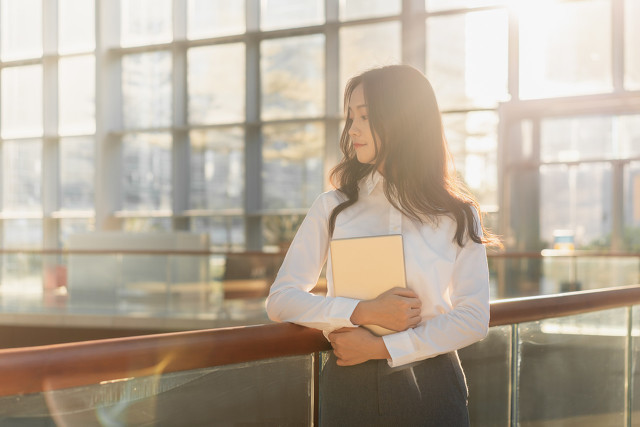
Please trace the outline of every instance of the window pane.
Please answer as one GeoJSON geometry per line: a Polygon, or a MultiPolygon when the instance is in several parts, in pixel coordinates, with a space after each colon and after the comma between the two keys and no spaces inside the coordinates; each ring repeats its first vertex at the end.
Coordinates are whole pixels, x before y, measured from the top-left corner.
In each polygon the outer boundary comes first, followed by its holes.
{"type": "Polygon", "coordinates": [[[261,0],[261,29],[266,30],[271,30],[284,28],[308,26],[322,24],[324,21],[324,0],[298,0],[294,1],[286,0],[261,0]]]}
{"type": "Polygon", "coordinates": [[[263,217],[263,234],[264,250],[286,250],[293,239],[299,227],[304,219],[305,215],[301,214],[299,215],[289,215],[267,216],[263,217]]]}
{"type": "Polygon", "coordinates": [[[38,249],[42,248],[42,220],[36,219],[13,219],[9,220],[3,220],[3,248],[8,249],[38,249]]]}
{"type": "Polygon", "coordinates": [[[188,54],[188,93],[189,123],[194,124],[207,124],[241,122],[245,120],[245,43],[208,46],[189,49],[188,54]]]}
{"type": "Polygon", "coordinates": [[[314,35],[264,41],[261,45],[262,101],[262,120],[298,117],[319,116],[324,114],[324,35],[314,35]]]}
{"type": "Polygon", "coordinates": [[[95,133],[95,56],[79,56],[67,58],[60,58],[59,64],[59,134],[65,134],[95,133]]]}
{"type": "Polygon", "coordinates": [[[228,251],[237,251],[245,249],[245,225],[243,217],[193,217],[191,220],[191,232],[196,233],[207,233],[209,236],[211,250],[228,251]]]}
{"type": "Polygon", "coordinates": [[[60,140],[59,147],[60,169],[60,209],[79,210],[90,210],[94,209],[94,161],[95,151],[93,138],[81,138],[64,138],[60,140]]]}
{"type": "Polygon", "coordinates": [[[58,0],[59,24],[59,53],[66,53],[92,51],[95,47],[95,28],[94,1],[90,0],[58,0]]]}
{"type": "Polygon", "coordinates": [[[606,238],[610,237],[612,222],[611,168],[609,164],[599,163],[591,163],[574,166],[558,165],[545,165],[540,168],[540,223],[541,241],[552,242],[555,230],[568,230],[574,232],[576,248],[583,248],[595,245],[601,245],[606,238]]]}
{"type": "Polygon", "coordinates": [[[615,148],[612,133],[612,118],[607,116],[593,116],[589,117],[580,117],[545,119],[541,123],[541,161],[571,161],[585,159],[612,158],[615,148]]]}
{"type": "Polygon", "coordinates": [[[123,230],[127,232],[145,233],[154,232],[168,232],[172,231],[172,218],[126,218],[123,223],[123,230]]]}
{"type": "Polygon", "coordinates": [[[498,118],[495,112],[471,112],[464,114],[449,114],[443,115],[443,122],[449,147],[454,159],[457,172],[478,200],[485,208],[496,207],[498,202],[497,165],[497,132],[498,118]]]}
{"type": "Polygon", "coordinates": [[[43,129],[42,106],[43,106],[42,69],[40,64],[20,67],[13,67],[2,69],[1,86],[1,103],[0,112],[2,117],[0,127],[3,138],[27,136],[42,136],[43,129]]]}
{"type": "Polygon", "coordinates": [[[453,15],[432,17],[427,20],[427,73],[442,109],[459,109],[467,107],[496,106],[499,101],[507,100],[507,90],[508,16],[506,10],[493,10],[453,15]]]}
{"type": "Polygon", "coordinates": [[[123,210],[171,210],[171,135],[161,133],[141,133],[137,134],[126,135],[123,139],[123,210]]]}
{"type": "Polygon", "coordinates": [[[347,81],[351,77],[369,68],[380,65],[386,65],[399,63],[401,58],[401,27],[398,21],[384,23],[344,27],[340,29],[340,100],[347,81]]]}
{"type": "Polygon", "coordinates": [[[631,252],[640,252],[640,162],[631,162],[625,166],[623,198],[625,222],[625,227],[623,235],[624,243],[624,250],[631,252]]]}
{"type": "Polygon", "coordinates": [[[42,140],[21,140],[19,141],[4,141],[2,149],[3,177],[2,183],[3,211],[41,211],[42,207],[41,200],[42,154],[42,140]]]}
{"type": "Polygon", "coordinates": [[[262,172],[263,194],[263,209],[305,208],[310,206],[323,189],[324,126],[317,123],[301,124],[271,125],[263,127],[263,168],[262,172]]]}
{"type": "Polygon", "coordinates": [[[520,97],[525,98],[537,98],[607,92],[612,90],[611,52],[611,5],[609,0],[584,0],[586,1],[552,3],[522,2],[519,12],[520,34],[520,97]]]}
{"type": "Polygon", "coordinates": [[[624,39],[625,88],[629,90],[636,90],[640,89],[640,51],[638,47],[640,44],[640,27],[636,24],[640,15],[640,2],[636,0],[627,0],[624,4],[625,18],[624,28],[625,32],[624,39]]]}
{"type": "Polygon", "coordinates": [[[188,0],[188,12],[187,35],[189,39],[195,39],[229,35],[234,34],[244,33],[246,29],[245,20],[245,0],[239,0],[229,1],[227,0],[188,0]]]}
{"type": "Polygon", "coordinates": [[[453,9],[471,8],[478,7],[508,4],[508,0],[425,0],[425,6],[429,12],[453,9]]]}
{"type": "Polygon", "coordinates": [[[400,0],[340,0],[340,19],[344,21],[383,16],[396,15],[401,14],[401,4],[400,0]]]}
{"type": "Polygon", "coordinates": [[[172,40],[172,7],[171,0],[121,0],[121,43],[122,47],[150,44],[169,42],[172,40]]]}
{"type": "Polygon", "coordinates": [[[0,38],[1,42],[0,47],[1,57],[3,61],[35,57],[41,56],[43,51],[42,42],[42,0],[1,0],[0,19],[0,38]]]}
{"type": "Polygon", "coordinates": [[[172,96],[171,73],[172,61],[170,52],[152,52],[124,56],[122,60],[123,110],[123,120],[125,128],[165,127],[171,125],[172,113],[172,96]]]}
{"type": "Polygon", "coordinates": [[[93,232],[95,229],[95,220],[91,218],[83,219],[59,219],[59,248],[66,248],[68,239],[71,235],[75,234],[93,232]]]}
{"type": "Polygon", "coordinates": [[[640,156],[640,115],[626,115],[617,117],[618,121],[617,123],[618,127],[617,129],[620,140],[620,157],[625,158],[640,156]]]}
{"type": "Polygon", "coordinates": [[[190,132],[191,156],[190,209],[201,209],[214,210],[242,208],[244,199],[244,136],[241,128],[232,128],[227,130],[207,130],[199,131],[195,130],[190,132]]]}

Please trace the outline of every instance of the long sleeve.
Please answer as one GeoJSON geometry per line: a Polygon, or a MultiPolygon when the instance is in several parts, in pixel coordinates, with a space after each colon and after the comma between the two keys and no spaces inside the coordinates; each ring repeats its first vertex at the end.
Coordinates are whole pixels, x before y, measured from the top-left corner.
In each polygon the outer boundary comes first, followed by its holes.
{"type": "Polygon", "coordinates": [[[488,331],[490,313],[489,292],[489,275],[485,247],[469,239],[456,258],[449,288],[452,310],[427,319],[415,328],[382,337],[390,354],[389,365],[393,367],[445,353],[464,347],[484,338],[488,331]]]}
{"type": "Polygon", "coordinates": [[[329,331],[343,327],[355,327],[349,319],[359,300],[340,297],[327,297],[314,295],[309,292],[316,284],[323,266],[327,259],[329,243],[328,224],[327,193],[323,193],[315,200],[292,242],[270,291],[266,304],[267,313],[270,319],[279,322],[285,321],[299,324],[308,327],[329,331]]]}

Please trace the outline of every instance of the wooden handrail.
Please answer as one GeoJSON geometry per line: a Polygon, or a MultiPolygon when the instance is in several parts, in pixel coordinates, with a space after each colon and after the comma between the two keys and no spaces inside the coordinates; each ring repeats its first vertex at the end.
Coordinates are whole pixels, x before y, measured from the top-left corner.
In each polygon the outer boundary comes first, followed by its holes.
{"type": "MultiPolygon", "coordinates": [[[[145,376],[253,361],[271,358],[307,354],[331,349],[320,331],[291,324],[270,324],[257,326],[183,332],[26,348],[0,350],[0,396],[26,394],[94,384],[126,378],[145,376]]],[[[492,302],[490,326],[495,326],[539,320],[613,308],[640,304],[640,285],[545,296],[540,296],[492,302]]]]}

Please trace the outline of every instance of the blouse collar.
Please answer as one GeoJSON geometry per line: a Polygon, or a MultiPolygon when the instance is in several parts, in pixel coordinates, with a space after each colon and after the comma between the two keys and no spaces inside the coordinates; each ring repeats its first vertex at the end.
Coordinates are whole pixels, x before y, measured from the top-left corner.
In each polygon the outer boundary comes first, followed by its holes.
{"type": "Polygon", "coordinates": [[[373,174],[368,174],[365,178],[365,182],[367,193],[367,195],[370,195],[373,191],[380,181],[384,180],[383,176],[377,171],[374,171],[373,174]]]}

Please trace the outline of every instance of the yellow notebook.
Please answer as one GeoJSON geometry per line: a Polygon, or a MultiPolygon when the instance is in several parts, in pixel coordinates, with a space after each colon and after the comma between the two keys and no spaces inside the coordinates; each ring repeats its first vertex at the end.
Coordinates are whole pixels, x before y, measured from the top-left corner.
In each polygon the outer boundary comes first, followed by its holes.
{"type": "MultiPolygon", "coordinates": [[[[335,295],[363,300],[369,300],[394,287],[406,287],[405,268],[402,235],[393,235],[340,239],[335,239],[330,242],[333,282],[335,295]]],[[[378,336],[390,334],[394,331],[374,325],[363,325],[378,336]]]]}

